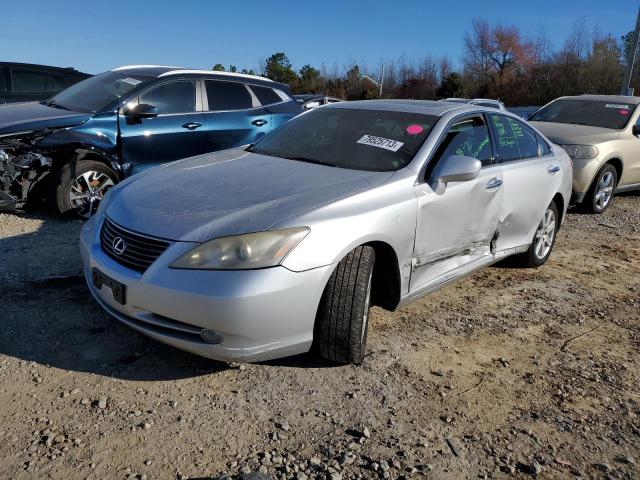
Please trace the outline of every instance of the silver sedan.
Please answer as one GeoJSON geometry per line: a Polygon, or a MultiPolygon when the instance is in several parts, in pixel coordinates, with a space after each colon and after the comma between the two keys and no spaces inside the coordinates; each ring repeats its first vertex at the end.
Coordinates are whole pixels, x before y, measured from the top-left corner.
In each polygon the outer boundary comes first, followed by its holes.
{"type": "Polygon", "coordinates": [[[114,187],[81,232],[81,249],[87,283],[98,304],[123,323],[155,339],[202,356],[227,361],[259,361],[306,352],[314,346],[322,357],[337,362],[360,363],[365,357],[369,307],[376,304],[390,311],[465,275],[510,256],[523,267],[538,267],[547,261],[571,196],[571,163],[566,153],[515,115],[489,108],[440,102],[399,100],[348,102],[324,106],[300,115],[253,145],[178,161],[138,174],[114,187]]]}

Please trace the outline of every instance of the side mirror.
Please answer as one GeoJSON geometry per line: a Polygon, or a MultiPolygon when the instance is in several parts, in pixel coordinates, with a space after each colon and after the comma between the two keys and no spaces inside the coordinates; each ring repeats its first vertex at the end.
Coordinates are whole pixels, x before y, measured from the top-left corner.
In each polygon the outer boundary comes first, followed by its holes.
{"type": "Polygon", "coordinates": [[[128,118],[136,119],[147,118],[152,118],[157,117],[158,113],[158,108],[152,105],[148,104],[139,104],[130,108],[126,107],[123,112],[124,116],[128,118]]]}
{"type": "Polygon", "coordinates": [[[439,184],[445,185],[449,182],[459,182],[472,180],[476,178],[479,174],[482,166],[481,161],[473,157],[456,155],[452,155],[439,162],[431,177],[439,184]]]}
{"type": "Polygon", "coordinates": [[[636,124],[634,124],[632,128],[632,134],[637,137],[640,137],[640,125],[636,124]]]}

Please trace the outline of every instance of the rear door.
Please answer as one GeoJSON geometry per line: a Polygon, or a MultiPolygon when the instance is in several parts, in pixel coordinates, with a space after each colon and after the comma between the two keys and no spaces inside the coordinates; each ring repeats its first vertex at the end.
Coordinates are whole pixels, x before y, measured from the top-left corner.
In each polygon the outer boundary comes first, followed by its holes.
{"type": "Polygon", "coordinates": [[[549,146],[535,131],[522,122],[506,115],[488,113],[496,141],[496,159],[502,167],[503,177],[503,205],[501,215],[501,224],[496,244],[497,251],[525,246],[531,243],[536,229],[547,207],[560,187],[561,179],[560,163],[555,159],[549,146]]]}
{"type": "Polygon", "coordinates": [[[481,113],[456,119],[447,128],[427,169],[426,178],[430,177],[437,164],[452,155],[472,156],[483,162],[479,176],[472,180],[459,182],[450,182],[442,192],[438,193],[430,181],[420,183],[414,187],[418,198],[418,212],[411,284],[412,293],[417,294],[447,279],[447,275],[456,275],[456,271],[475,264],[491,260],[491,242],[498,228],[502,197],[502,179],[501,166],[493,163],[492,144],[485,118],[481,113]]]}
{"type": "Polygon", "coordinates": [[[253,143],[270,131],[272,125],[271,116],[252,91],[242,82],[228,80],[203,80],[203,91],[204,119],[206,127],[205,140],[205,150],[209,152],[227,149],[253,143]]]}
{"type": "Polygon", "coordinates": [[[158,115],[154,118],[133,119],[125,117],[120,111],[118,118],[121,140],[121,150],[122,160],[132,164],[132,172],[135,173],[149,167],[204,153],[204,120],[200,104],[200,96],[197,92],[197,80],[187,79],[176,79],[152,86],[130,102],[136,104],[148,104],[158,108],[158,115]]]}

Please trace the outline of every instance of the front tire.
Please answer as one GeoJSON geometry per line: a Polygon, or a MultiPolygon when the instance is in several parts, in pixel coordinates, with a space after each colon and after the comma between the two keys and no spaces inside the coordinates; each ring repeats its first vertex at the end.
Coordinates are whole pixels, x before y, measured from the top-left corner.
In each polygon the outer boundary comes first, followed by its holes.
{"type": "Polygon", "coordinates": [[[514,257],[518,266],[528,268],[536,268],[542,266],[548,259],[554,246],[557,233],[560,224],[558,210],[554,201],[547,208],[534,235],[532,243],[527,251],[514,257]]]}
{"type": "Polygon", "coordinates": [[[370,304],[373,267],[375,262],[375,250],[369,246],[360,246],[349,253],[345,258],[341,260],[331,276],[323,293],[317,313],[314,338],[318,350],[321,357],[334,362],[360,364],[365,357],[370,304]]]}
{"type": "Polygon", "coordinates": [[[582,209],[588,213],[601,214],[609,207],[612,202],[613,193],[618,181],[618,176],[617,171],[614,166],[610,164],[606,164],[600,169],[593,182],[582,203],[582,209]]]}
{"type": "Polygon", "coordinates": [[[58,212],[62,214],[74,213],[83,218],[88,218],[96,212],[99,203],[109,189],[117,183],[117,176],[113,170],[103,163],[92,160],[80,160],[64,165],[59,174],[55,187],[55,201],[58,212]]]}

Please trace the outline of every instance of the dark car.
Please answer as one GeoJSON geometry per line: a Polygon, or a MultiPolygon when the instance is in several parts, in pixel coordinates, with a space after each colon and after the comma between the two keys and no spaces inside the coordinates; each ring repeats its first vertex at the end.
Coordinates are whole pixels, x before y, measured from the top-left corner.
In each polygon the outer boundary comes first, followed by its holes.
{"type": "Polygon", "coordinates": [[[23,63],[0,62],[0,104],[43,100],[51,97],[74,84],[92,76],[71,68],[64,68],[23,63]]]}
{"type": "Polygon", "coordinates": [[[47,101],[0,106],[0,209],[11,210],[22,207],[28,200],[44,198],[62,213],[74,211],[84,216],[90,216],[108,189],[120,180],[149,167],[200,154],[251,144],[303,110],[292,97],[288,86],[259,76],[158,66],[126,66],[100,74],[76,84],[47,101]]]}

